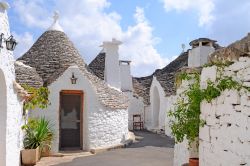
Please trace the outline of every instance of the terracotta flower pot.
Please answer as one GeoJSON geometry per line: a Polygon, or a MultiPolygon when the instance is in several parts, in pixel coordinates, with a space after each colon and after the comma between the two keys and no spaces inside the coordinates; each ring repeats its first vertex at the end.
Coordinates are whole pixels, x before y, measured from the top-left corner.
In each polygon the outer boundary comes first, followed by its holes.
{"type": "Polygon", "coordinates": [[[199,158],[189,158],[189,166],[199,166],[199,158]]]}
{"type": "Polygon", "coordinates": [[[35,165],[36,163],[40,158],[40,151],[38,146],[36,149],[25,149],[21,151],[22,163],[24,165],[35,165]]]}
{"type": "Polygon", "coordinates": [[[49,157],[50,153],[50,149],[49,146],[44,146],[41,151],[41,157],[49,157]]]}

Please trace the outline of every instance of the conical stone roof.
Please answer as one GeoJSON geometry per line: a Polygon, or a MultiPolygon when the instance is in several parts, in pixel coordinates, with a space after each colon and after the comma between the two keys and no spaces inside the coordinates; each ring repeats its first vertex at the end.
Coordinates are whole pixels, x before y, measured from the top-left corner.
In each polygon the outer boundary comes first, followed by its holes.
{"type": "Polygon", "coordinates": [[[90,72],[88,70],[86,65],[78,51],[74,46],[65,33],[61,31],[55,30],[49,30],[44,32],[34,44],[22,57],[17,60],[22,62],[26,65],[30,66],[36,69],[36,71],[43,80],[44,85],[49,85],[62,75],[65,70],[70,66],[77,65],[87,79],[89,80],[99,99],[105,106],[112,108],[118,108],[122,109],[127,108],[128,104],[128,99],[123,93],[108,87],[105,82],[100,79],[90,72]]]}

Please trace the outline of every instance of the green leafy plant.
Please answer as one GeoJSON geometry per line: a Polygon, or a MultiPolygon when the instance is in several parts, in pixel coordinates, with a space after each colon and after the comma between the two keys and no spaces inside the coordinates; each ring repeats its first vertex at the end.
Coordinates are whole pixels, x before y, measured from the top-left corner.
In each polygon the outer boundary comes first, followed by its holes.
{"type": "Polygon", "coordinates": [[[225,68],[223,67],[229,66],[235,62],[229,61],[224,61],[226,62],[218,61],[214,61],[216,62],[212,62],[204,64],[203,67],[210,67],[216,65],[214,66],[225,68]]]}
{"type": "Polygon", "coordinates": [[[181,85],[183,79],[184,80],[189,80],[193,78],[187,73],[183,72],[180,72],[176,74],[175,79],[175,86],[178,87],[181,85]]]}
{"type": "Polygon", "coordinates": [[[243,86],[236,81],[233,80],[232,77],[224,77],[224,78],[220,80],[217,86],[220,91],[223,91],[227,89],[233,89],[240,90],[243,86]]]}
{"type": "Polygon", "coordinates": [[[195,141],[198,136],[199,132],[199,126],[202,124],[199,115],[200,117],[200,104],[204,97],[199,85],[199,75],[197,74],[192,74],[194,75],[184,78],[186,79],[191,77],[191,78],[195,80],[195,82],[194,83],[190,85],[188,90],[184,92],[185,96],[187,96],[187,100],[182,99],[178,101],[176,106],[177,106],[175,111],[170,111],[168,115],[168,116],[173,117],[174,120],[171,121],[171,127],[172,133],[174,136],[176,140],[176,142],[182,142],[185,138],[189,141],[189,145],[193,142],[195,141]]]}
{"type": "Polygon", "coordinates": [[[24,106],[24,110],[34,110],[35,108],[39,108],[43,109],[48,107],[47,106],[51,103],[49,103],[48,95],[49,97],[49,92],[48,88],[44,87],[37,88],[26,86],[28,85],[22,85],[25,90],[30,94],[30,96],[26,102],[25,100],[24,106]]]}
{"type": "Polygon", "coordinates": [[[39,118],[41,119],[29,119],[27,124],[22,127],[22,128],[25,132],[25,135],[23,143],[25,149],[35,149],[40,146],[41,147],[43,148],[45,146],[51,147],[51,142],[53,138],[53,131],[52,133],[50,122],[44,118],[39,118]]]}
{"type": "Polygon", "coordinates": [[[202,91],[204,99],[209,102],[210,102],[215,98],[219,96],[220,96],[221,92],[220,91],[217,87],[215,87],[213,83],[209,80],[207,83],[207,88],[202,91]]]}

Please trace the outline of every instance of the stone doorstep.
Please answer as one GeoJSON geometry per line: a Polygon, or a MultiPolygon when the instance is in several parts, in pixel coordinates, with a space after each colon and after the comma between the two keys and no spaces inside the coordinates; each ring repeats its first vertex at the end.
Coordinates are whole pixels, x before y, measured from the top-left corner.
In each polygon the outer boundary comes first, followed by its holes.
{"type": "Polygon", "coordinates": [[[135,141],[133,140],[135,139],[131,138],[127,140],[127,142],[126,140],[124,144],[114,145],[116,146],[111,146],[103,148],[90,149],[90,153],[94,154],[101,153],[103,152],[112,150],[117,149],[125,148],[130,145],[135,141]]]}
{"type": "Polygon", "coordinates": [[[72,156],[86,156],[93,155],[91,153],[87,151],[83,151],[79,150],[80,151],[64,151],[56,153],[51,154],[47,157],[57,157],[72,156]]]}
{"type": "Polygon", "coordinates": [[[66,151],[50,154],[49,158],[50,157],[56,157],[73,156],[86,156],[99,153],[112,150],[116,149],[125,148],[130,145],[134,142],[134,138],[132,138],[128,139],[124,144],[114,145],[116,146],[111,146],[103,148],[90,149],[90,151],[66,151]]]}
{"type": "Polygon", "coordinates": [[[125,148],[135,142],[136,139],[134,133],[130,131],[129,132],[129,139],[127,140],[122,144],[117,145],[113,146],[111,146],[103,148],[90,149],[89,153],[88,151],[66,151],[50,154],[49,158],[50,157],[56,157],[73,156],[86,156],[99,153],[106,151],[112,150],[116,149],[125,148]]]}

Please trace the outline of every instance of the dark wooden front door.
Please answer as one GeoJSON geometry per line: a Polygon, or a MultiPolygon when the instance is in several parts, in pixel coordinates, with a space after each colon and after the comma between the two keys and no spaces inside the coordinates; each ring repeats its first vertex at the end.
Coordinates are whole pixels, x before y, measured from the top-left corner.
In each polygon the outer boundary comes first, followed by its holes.
{"type": "Polygon", "coordinates": [[[62,91],[60,95],[61,100],[60,101],[60,150],[77,150],[82,149],[82,100],[82,96],[83,96],[81,92],[67,91],[62,91]]]}

